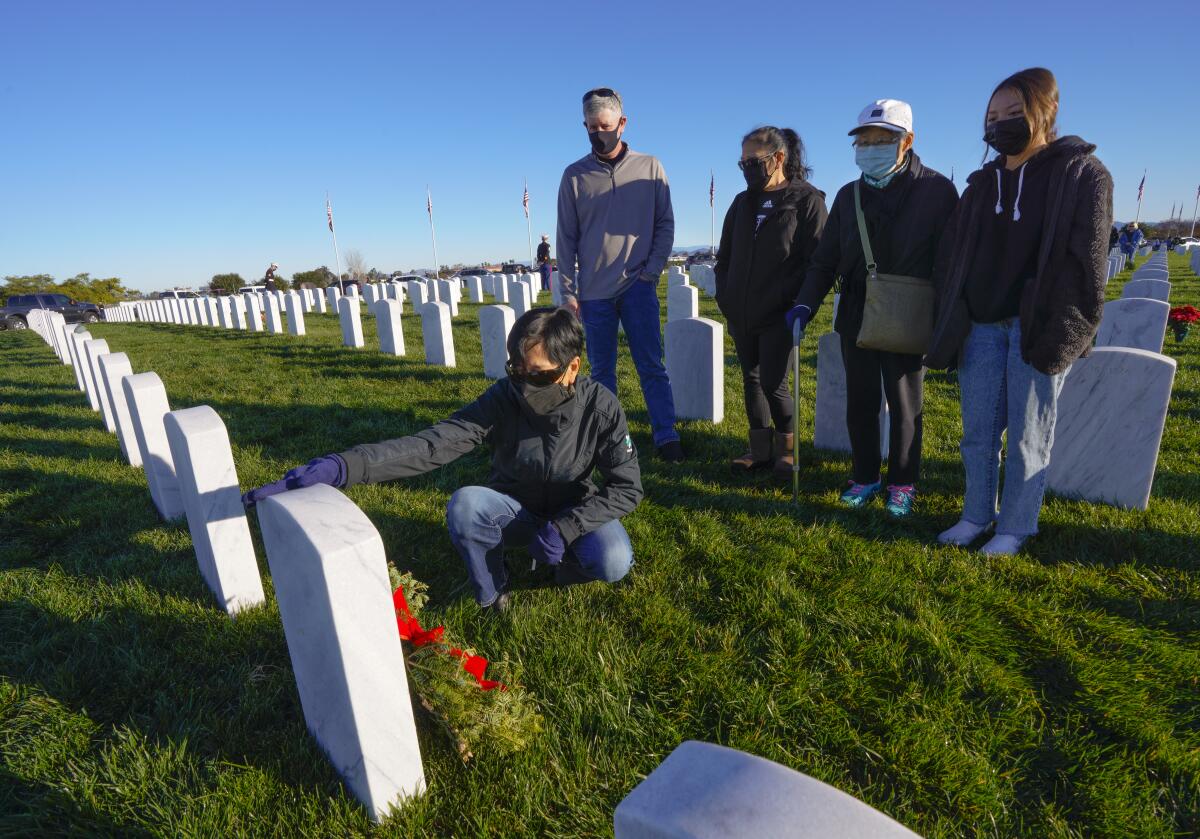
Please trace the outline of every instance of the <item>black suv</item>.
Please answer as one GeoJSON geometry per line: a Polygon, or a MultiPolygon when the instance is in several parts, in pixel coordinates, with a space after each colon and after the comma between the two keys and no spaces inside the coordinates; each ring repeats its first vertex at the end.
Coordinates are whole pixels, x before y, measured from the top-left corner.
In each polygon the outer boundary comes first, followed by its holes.
{"type": "Polygon", "coordinates": [[[96,304],[76,301],[63,294],[52,293],[9,296],[6,307],[0,307],[0,329],[24,329],[28,327],[26,315],[30,310],[41,309],[58,312],[63,315],[66,323],[93,323],[101,320],[101,311],[96,304]]]}

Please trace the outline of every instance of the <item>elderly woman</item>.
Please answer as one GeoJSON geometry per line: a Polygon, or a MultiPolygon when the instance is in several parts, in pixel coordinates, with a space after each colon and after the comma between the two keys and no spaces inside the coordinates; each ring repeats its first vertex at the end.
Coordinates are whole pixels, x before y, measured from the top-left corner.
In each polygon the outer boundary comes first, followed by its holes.
{"type": "Polygon", "coordinates": [[[967,546],[995,526],[995,535],[981,548],[985,554],[1014,555],[1037,529],[1054,437],[1058,395],[1072,363],[1089,349],[1101,319],[1107,273],[1108,232],[1112,224],[1112,179],[1094,153],[1095,146],[1076,136],[1057,137],[1058,85],[1051,71],[1036,67],[1013,74],[995,87],[987,106],[983,139],[999,155],[972,175],[955,214],[939,264],[940,297],[937,321],[927,359],[930,367],[958,367],[963,433],[960,449],[967,480],[961,520],[939,536],[940,543],[967,546]],[[997,512],[1003,434],[1008,431],[1003,496],[997,512]]]}
{"type": "Polygon", "coordinates": [[[787,375],[792,342],[784,317],[802,281],[826,217],[824,194],[806,180],[812,171],[806,166],[803,143],[794,129],[765,126],[748,133],[743,139],[740,166],[748,188],[734,197],[725,218],[715,271],[717,303],[727,320],[742,371],[746,410],[749,423],[749,451],[732,461],[733,469],[742,472],[770,466],[783,475],[791,473],[795,405],[787,387],[787,375]]]}
{"type": "Polygon", "coordinates": [[[924,165],[915,150],[911,107],[900,100],[881,99],[864,108],[850,133],[861,177],[840,189],[788,322],[806,325],[840,277],[840,297],[834,327],[840,336],[847,390],[846,420],[852,451],[852,475],[840,498],[849,507],[863,507],[883,491],[880,435],[881,387],[891,415],[885,510],[896,519],[912,514],[921,464],[924,367],[921,354],[877,349],[860,345],[870,267],[880,273],[932,279],[938,245],[957,201],[956,189],[946,177],[924,165]]]}

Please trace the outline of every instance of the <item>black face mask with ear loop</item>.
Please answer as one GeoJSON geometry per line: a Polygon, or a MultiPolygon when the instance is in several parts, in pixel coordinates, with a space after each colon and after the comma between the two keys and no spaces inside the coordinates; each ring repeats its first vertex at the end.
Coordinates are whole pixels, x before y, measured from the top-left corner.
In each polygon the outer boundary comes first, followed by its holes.
{"type": "Polygon", "coordinates": [[[991,123],[987,126],[983,137],[984,141],[998,153],[1007,156],[1018,155],[1028,147],[1032,136],[1031,128],[1027,117],[1024,114],[991,123]]]}
{"type": "Polygon", "coordinates": [[[620,142],[620,129],[614,129],[607,131],[589,131],[588,135],[590,143],[594,152],[602,156],[606,156],[612,153],[618,146],[620,142]]]}

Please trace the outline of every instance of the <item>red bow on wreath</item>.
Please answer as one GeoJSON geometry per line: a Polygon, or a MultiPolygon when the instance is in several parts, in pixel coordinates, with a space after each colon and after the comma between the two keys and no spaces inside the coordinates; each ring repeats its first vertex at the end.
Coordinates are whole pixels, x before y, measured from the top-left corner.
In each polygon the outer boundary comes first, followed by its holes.
{"type": "MultiPolygon", "coordinates": [[[[416,618],[411,614],[402,588],[397,588],[392,595],[400,638],[409,641],[416,647],[441,642],[444,631],[444,626],[438,626],[428,630],[423,629],[416,618]]],[[[482,690],[507,689],[501,682],[484,678],[488,662],[486,658],[478,655],[470,655],[460,649],[453,647],[446,647],[447,653],[462,660],[462,669],[473,677],[482,690]]]]}

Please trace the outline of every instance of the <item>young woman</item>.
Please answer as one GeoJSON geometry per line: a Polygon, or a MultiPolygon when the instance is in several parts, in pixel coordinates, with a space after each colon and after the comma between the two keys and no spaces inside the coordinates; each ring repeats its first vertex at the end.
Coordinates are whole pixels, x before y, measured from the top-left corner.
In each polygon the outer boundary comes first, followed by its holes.
{"type": "Polygon", "coordinates": [[[749,451],[731,463],[740,472],[769,466],[786,475],[791,473],[794,405],[786,382],[793,338],[783,318],[798,290],[826,219],[825,195],[809,183],[802,141],[793,129],[764,126],[744,136],[739,164],[748,187],[735,197],[724,220],[715,272],[717,304],[726,318],[742,370],[746,409],[749,421],[749,451]]]}
{"type": "Polygon", "coordinates": [[[960,521],[939,536],[940,543],[967,546],[994,526],[996,534],[981,548],[985,554],[1014,555],[1036,531],[1054,436],[1058,393],[1073,362],[1088,351],[1101,319],[1112,214],[1112,181],[1107,169],[1093,156],[1094,146],[1075,136],[1057,137],[1058,85],[1051,71],[1037,67],[1016,73],[996,86],[987,105],[984,140],[999,156],[971,175],[953,219],[938,263],[939,309],[927,362],[931,368],[958,367],[963,428],[961,447],[967,489],[960,521]],[[997,512],[1002,434],[1007,428],[1007,453],[1003,496],[997,512]]]}
{"type": "Polygon", "coordinates": [[[852,474],[840,500],[849,507],[862,507],[883,491],[880,436],[881,386],[891,414],[885,510],[896,519],[912,514],[921,464],[924,367],[921,355],[858,347],[867,293],[868,265],[855,202],[859,205],[877,272],[931,280],[939,243],[957,201],[957,191],[947,178],[924,164],[913,149],[912,112],[908,103],[887,99],[874,101],[861,111],[857,125],[849,132],[862,177],[840,188],[794,309],[788,315],[788,323],[807,323],[840,276],[841,294],[834,327],[840,336],[846,379],[846,422],[852,450],[852,474]]]}

